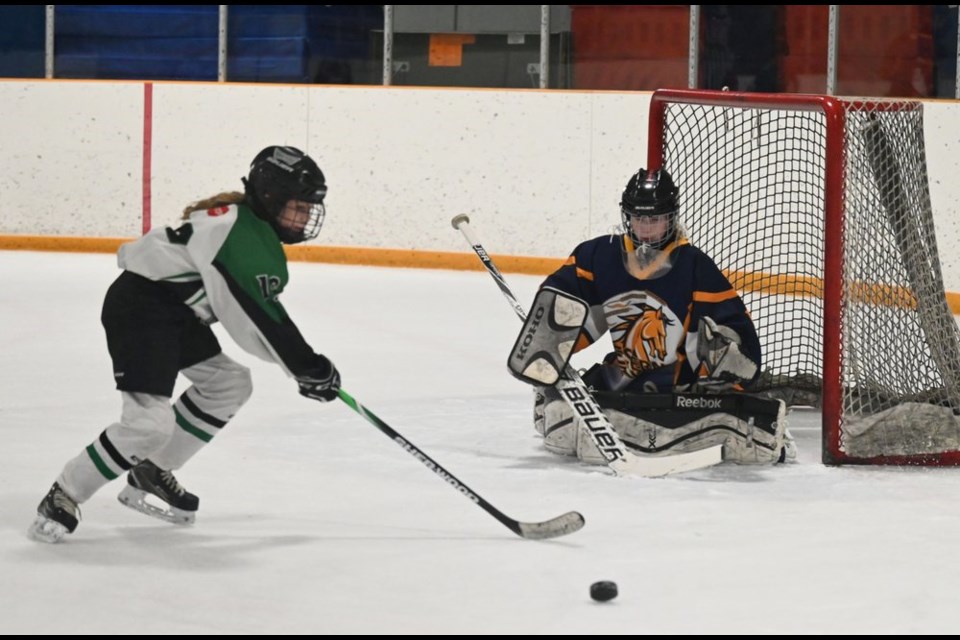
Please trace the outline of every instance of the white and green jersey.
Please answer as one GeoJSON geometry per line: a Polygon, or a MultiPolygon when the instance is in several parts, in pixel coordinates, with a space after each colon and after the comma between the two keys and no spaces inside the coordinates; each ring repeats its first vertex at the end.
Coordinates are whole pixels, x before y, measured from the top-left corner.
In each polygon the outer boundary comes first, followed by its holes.
{"type": "Polygon", "coordinates": [[[118,263],[121,268],[162,284],[206,323],[220,322],[241,348],[257,357],[280,364],[291,375],[296,376],[314,365],[314,353],[291,320],[277,298],[288,282],[287,262],[280,239],[269,224],[259,218],[246,206],[241,204],[196,211],[178,228],[155,228],[138,240],[121,246],[118,253],[118,263]]]}

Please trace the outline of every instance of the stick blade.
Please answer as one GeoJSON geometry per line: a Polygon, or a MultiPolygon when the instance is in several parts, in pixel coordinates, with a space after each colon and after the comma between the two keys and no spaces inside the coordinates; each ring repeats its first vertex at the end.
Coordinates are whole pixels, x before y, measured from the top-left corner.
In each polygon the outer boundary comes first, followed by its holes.
{"type": "Polygon", "coordinates": [[[632,476],[638,476],[654,478],[706,468],[722,462],[722,445],[716,445],[706,449],[666,456],[652,457],[633,456],[610,463],[610,467],[614,470],[617,475],[632,476]]]}
{"type": "Polygon", "coordinates": [[[544,522],[532,523],[519,522],[517,532],[522,538],[540,540],[558,537],[579,531],[585,524],[584,518],[580,513],[573,511],[544,522]]]}
{"type": "Polygon", "coordinates": [[[451,223],[454,229],[460,229],[461,224],[465,223],[469,224],[470,220],[466,214],[458,214],[452,218],[451,223]]]}

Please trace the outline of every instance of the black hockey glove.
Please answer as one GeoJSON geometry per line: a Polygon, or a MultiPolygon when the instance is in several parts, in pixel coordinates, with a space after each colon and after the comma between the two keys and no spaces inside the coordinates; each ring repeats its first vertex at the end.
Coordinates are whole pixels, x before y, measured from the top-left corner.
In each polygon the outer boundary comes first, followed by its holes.
{"type": "Polygon", "coordinates": [[[331,361],[323,355],[316,354],[314,366],[304,372],[296,378],[299,386],[299,393],[303,396],[323,402],[328,402],[337,398],[341,382],[339,373],[331,361]]]}

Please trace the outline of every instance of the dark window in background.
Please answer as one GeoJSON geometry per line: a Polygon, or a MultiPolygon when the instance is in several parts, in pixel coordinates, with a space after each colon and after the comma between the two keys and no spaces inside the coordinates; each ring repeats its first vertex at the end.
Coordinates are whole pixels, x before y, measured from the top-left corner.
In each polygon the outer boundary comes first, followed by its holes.
{"type": "MultiPolygon", "coordinates": [[[[837,94],[851,96],[926,97],[934,95],[933,79],[934,73],[933,40],[933,5],[853,5],[840,8],[838,44],[837,94]]],[[[825,65],[825,56],[820,56],[825,65]]]]}
{"type": "Polygon", "coordinates": [[[786,37],[783,8],[779,6],[717,5],[702,5],[701,10],[701,39],[700,88],[717,90],[727,87],[733,91],[779,92],[783,90],[780,62],[786,51],[786,37]]]}
{"type": "Polygon", "coordinates": [[[325,84],[383,84],[382,70],[383,66],[382,53],[375,57],[372,51],[382,51],[383,28],[384,24],[383,5],[321,5],[315,7],[311,18],[312,34],[308,72],[311,82],[325,84]]]}
{"type": "Polygon", "coordinates": [[[659,88],[688,88],[688,66],[690,9],[688,5],[571,5],[573,87],[577,89],[652,90],[659,88]]]}
{"type": "Polygon", "coordinates": [[[375,41],[382,39],[383,19],[383,5],[231,5],[228,20],[228,79],[234,81],[262,81],[337,84],[382,84],[382,59],[374,60],[371,53],[375,41]]]}
{"type": "MultiPolygon", "coordinates": [[[[540,35],[526,34],[478,34],[474,35],[414,33],[399,33],[394,35],[393,51],[394,69],[392,84],[402,86],[468,87],[497,88],[539,88],[540,35]],[[452,40],[459,37],[463,40],[446,46],[460,52],[455,63],[437,64],[438,38],[452,40]]],[[[569,67],[562,64],[569,47],[567,34],[551,34],[550,49],[551,88],[566,88],[569,82],[564,75],[569,67]]],[[[382,81],[382,70],[378,67],[378,83],[382,81]]]]}
{"type": "Polygon", "coordinates": [[[0,77],[15,78],[43,78],[45,74],[45,5],[9,5],[0,7],[0,77]]]}
{"type": "Polygon", "coordinates": [[[942,98],[954,98],[956,94],[956,88],[958,25],[958,5],[933,5],[934,84],[935,88],[935,96],[942,98]]]}
{"type": "Polygon", "coordinates": [[[218,32],[218,5],[57,5],[55,16],[55,78],[101,79],[212,80],[217,80],[218,32]]]}
{"type": "MultiPolygon", "coordinates": [[[[702,7],[700,84],[701,88],[768,92],[821,93],[826,92],[829,10],[827,5],[782,5],[778,6],[706,5],[702,7]]],[[[954,97],[956,69],[957,7],[948,5],[842,5],[840,11],[836,93],[840,95],[864,95],[882,97],[954,97]]]]}
{"type": "MultiPolygon", "coordinates": [[[[56,5],[54,74],[56,78],[103,79],[185,80],[215,81],[218,77],[219,31],[219,5],[56,5]]],[[[381,82],[380,61],[371,60],[372,32],[379,29],[376,39],[382,38],[383,5],[230,5],[228,13],[228,41],[227,80],[238,81],[349,84],[359,82],[381,82]]],[[[0,75],[7,77],[44,77],[44,5],[15,5],[0,8],[0,75]]]]}
{"type": "MultiPolygon", "coordinates": [[[[233,5],[229,7],[227,79],[231,81],[380,85],[382,81],[383,5],[233,5]]],[[[56,5],[55,78],[216,80],[218,72],[218,5],[56,5]]],[[[539,5],[395,5],[394,84],[442,86],[537,87],[539,79],[539,5]],[[404,28],[403,16],[420,6],[423,12],[421,29],[404,28]],[[451,43],[450,37],[471,35],[473,40],[451,43]]],[[[689,5],[553,5],[551,11],[550,88],[641,90],[687,86],[689,5]]],[[[701,5],[699,88],[771,92],[825,93],[826,89],[827,5],[701,5]]],[[[842,5],[837,93],[844,95],[954,97],[956,91],[957,5],[842,5]]],[[[45,5],[0,6],[0,78],[44,78],[45,5]]]]}
{"type": "MultiPolygon", "coordinates": [[[[395,5],[393,17],[394,27],[391,83],[396,85],[443,86],[505,88],[537,88],[540,84],[540,56],[542,7],[538,5],[395,5]]],[[[549,86],[553,88],[569,88],[570,66],[567,62],[570,49],[570,8],[565,5],[552,5],[550,13],[550,43],[549,86]]],[[[373,55],[382,59],[382,43],[378,43],[373,55]]]]}

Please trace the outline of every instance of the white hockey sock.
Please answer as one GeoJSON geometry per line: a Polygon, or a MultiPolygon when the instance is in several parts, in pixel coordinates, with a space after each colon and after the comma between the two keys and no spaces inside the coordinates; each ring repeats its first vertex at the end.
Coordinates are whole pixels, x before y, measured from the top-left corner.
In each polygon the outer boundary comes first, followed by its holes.
{"type": "Polygon", "coordinates": [[[169,471],[178,469],[201,450],[209,441],[199,438],[194,432],[186,430],[180,426],[180,419],[178,415],[178,424],[170,438],[162,448],[150,455],[150,460],[160,468],[169,471]]]}
{"type": "Polygon", "coordinates": [[[176,425],[170,438],[164,445],[150,455],[150,459],[161,468],[167,470],[179,469],[215,437],[252,394],[252,385],[249,369],[237,363],[224,354],[220,354],[186,369],[182,373],[194,383],[178,398],[173,407],[176,425]]]}
{"type": "Polygon", "coordinates": [[[66,493],[79,504],[85,502],[101,488],[113,479],[105,475],[97,466],[91,456],[88,448],[72,459],[66,464],[57,481],[66,493]]]}

